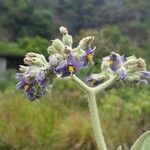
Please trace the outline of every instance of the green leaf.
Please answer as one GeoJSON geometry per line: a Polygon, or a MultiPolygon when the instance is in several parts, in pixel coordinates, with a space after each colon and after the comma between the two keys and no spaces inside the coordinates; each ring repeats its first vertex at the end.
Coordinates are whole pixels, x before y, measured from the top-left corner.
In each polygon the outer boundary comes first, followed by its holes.
{"type": "Polygon", "coordinates": [[[149,150],[150,146],[150,131],[148,131],[146,132],[139,137],[133,145],[130,150],[149,150]]]}

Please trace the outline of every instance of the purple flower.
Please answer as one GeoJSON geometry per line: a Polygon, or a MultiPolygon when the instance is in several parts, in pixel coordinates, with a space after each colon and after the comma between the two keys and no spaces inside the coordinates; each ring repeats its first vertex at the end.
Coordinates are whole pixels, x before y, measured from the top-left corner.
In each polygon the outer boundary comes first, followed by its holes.
{"type": "MultiPolygon", "coordinates": [[[[18,85],[17,83],[17,88],[21,90],[24,90],[27,98],[30,100],[33,100],[37,98],[40,98],[38,90],[37,91],[38,84],[31,72],[31,68],[30,71],[23,73],[18,73],[17,72],[16,77],[19,81],[18,85]]],[[[42,92],[42,89],[41,90],[42,92]]]]}
{"type": "Polygon", "coordinates": [[[56,73],[62,74],[62,77],[66,77],[71,75],[72,74],[76,74],[81,67],[83,66],[83,62],[79,61],[78,59],[74,58],[72,54],[69,54],[68,58],[67,56],[67,61],[61,61],[55,69],[56,73]]]}
{"type": "Polygon", "coordinates": [[[150,71],[141,71],[141,77],[140,75],[141,79],[150,79],[150,71]]]}
{"type": "Polygon", "coordinates": [[[121,70],[119,73],[119,76],[121,80],[125,80],[127,76],[127,72],[125,70],[121,70]]]}
{"type": "Polygon", "coordinates": [[[42,88],[47,88],[48,87],[49,81],[46,76],[45,70],[40,70],[42,71],[38,72],[35,79],[42,88]]]}
{"type": "Polygon", "coordinates": [[[109,55],[110,59],[109,62],[108,62],[110,67],[113,72],[114,70],[114,72],[118,70],[120,66],[125,59],[125,57],[124,56],[120,56],[113,52],[112,52],[110,56],[109,55]]]}
{"type": "Polygon", "coordinates": [[[30,100],[34,100],[36,98],[36,94],[34,93],[36,93],[34,89],[32,88],[34,87],[30,87],[26,92],[26,97],[30,100]]]}
{"type": "Polygon", "coordinates": [[[83,62],[85,63],[82,65],[86,66],[90,61],[91,63],[94,55],[95,49],[91,49],[91,48],[92,47],[88,46],[85,51],[85,54],[81,56],[81,60],[85,61],[83,62]]]}

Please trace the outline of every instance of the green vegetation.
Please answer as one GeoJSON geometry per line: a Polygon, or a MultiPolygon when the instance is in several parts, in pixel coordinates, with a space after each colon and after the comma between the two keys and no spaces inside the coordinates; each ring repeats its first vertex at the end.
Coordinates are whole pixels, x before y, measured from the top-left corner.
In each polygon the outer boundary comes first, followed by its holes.
{"type": "MultiPolygon", "coordinates": [[[[73,148],[78,149],[92,150],[96,150],[95,143],[93,140],[93,134],[91,126],[90,121],[87,103],[85,98],[82,92],[71,82],[57,81],[54,86],[51,93],[47,95],[40,101],[30,102],[26,100],[22,93],[20,93],[13,88],[9,86],[6,91],[0,94],[0,136],[0,149],[11,149],[20,150],[35,149],[42,150],[53,149],[57,150],[61,149],[64,150],[73,148]],[[70,100],[70,96],[72,97],[70,100]]],[[[102,124],[109,148],[111,150],[115,149],[118,145],[123,144],[128,147],[132,145],[136,138],[144,131],[149,129],[149,119],[150,112],[149,93],[150,87],[141,89],[125,88],[118,90],[113,90],[108,93],[104,93],[98,97],[98,105],[102,120],[102,124]]]]}

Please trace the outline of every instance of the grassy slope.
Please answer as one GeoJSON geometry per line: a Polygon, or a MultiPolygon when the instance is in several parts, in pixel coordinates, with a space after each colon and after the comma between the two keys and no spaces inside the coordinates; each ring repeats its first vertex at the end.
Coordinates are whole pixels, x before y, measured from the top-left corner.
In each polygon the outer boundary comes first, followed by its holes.
{"type": "MultiPolygon", "coordinates": [[[[73,86],[70,82],[58,81],[55,85],[51,93],[50,93],[43,98],[43,100],[39,101],[30,102],[26,100],[22,93],[17,91],[12,88],[7,89],[5,92],[0,92],[0,149],[9,150],[9,149],[24,150],[30,150],[34,149],[39,150],[49,150],[47,149],[56,150],[82,150],[92,150],[96,149],[93,137],[88,110],[87,101],[86,103],[85,97],[77,87],[73,86]]],[[[125,146],[130,146],[133,142],[140,134],[146,130],[150,129],[148,119],[150,113],[149,92],[149,86],[148,88],[140,89],[124,88],[116,92],[116,90],[113,90],[98,97],[98,105],[102,121],[102,124],[107,143],[110,149],[115,149],[117,145],[123,144],[125,146]]]]}

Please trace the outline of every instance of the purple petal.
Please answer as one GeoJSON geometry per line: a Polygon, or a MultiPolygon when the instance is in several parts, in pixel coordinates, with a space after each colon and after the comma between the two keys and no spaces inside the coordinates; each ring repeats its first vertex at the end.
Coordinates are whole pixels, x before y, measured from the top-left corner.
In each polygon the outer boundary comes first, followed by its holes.
{"type": "Polygon", "coordinates": [[[121,70],[119,73],[119,76],[121,80],[125,80],[127,76],[127,72],[125,70],[121,70]]]}
{"type": "Polygon", "coordinates": [[[150,79],[150,71],[141,71],[141,78],[144,79],[150,79]]]}
{"type": "Polygon", "coordinates": [[[67,58],[67,64],[69,65],[73,65],[74,64],[76,60],[71,53],[67,58]]]}
{"type": "Polygon", "coordinates": [[[26,97],[30,100],[34,100],[35,98],[35,90],[32,88],[30,88],[26,93],[26,97]]]}
{"type": "Polygon", "coordinates": [[[20,89],[24,89],[24,87],[27,83],[24,79],[22,80],[17,84],[17,88],[20,89]]]}
{"type": "Polygon", "coordinates": [[[91,48],[92,47],[88,46],[85,51],[86,54],[93,53],[95,52],[95,49],[91,49],[91,48]]]}
{"type": "Polygon", "coordinates": [[[61,61],[55,69],[56,72],[59,73],[63,72],[63,71],[67,66],[67,65],[66,61],[61,61]]]}

